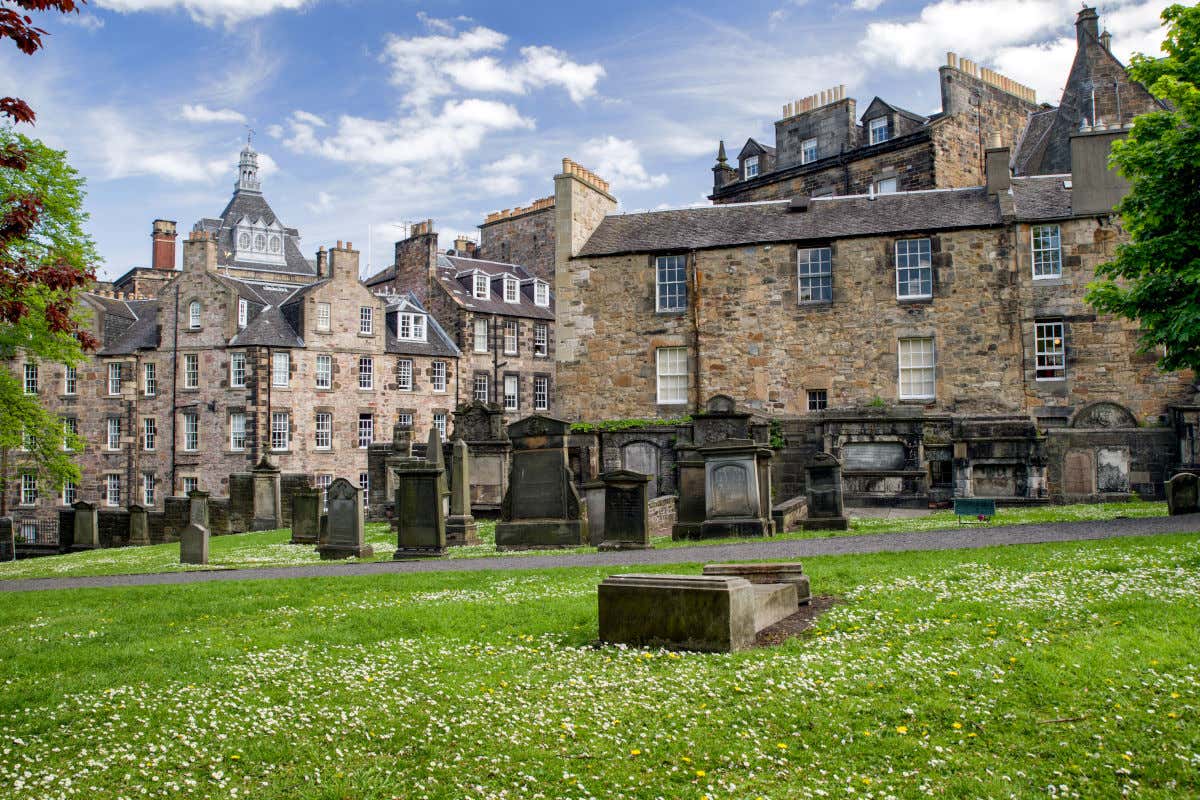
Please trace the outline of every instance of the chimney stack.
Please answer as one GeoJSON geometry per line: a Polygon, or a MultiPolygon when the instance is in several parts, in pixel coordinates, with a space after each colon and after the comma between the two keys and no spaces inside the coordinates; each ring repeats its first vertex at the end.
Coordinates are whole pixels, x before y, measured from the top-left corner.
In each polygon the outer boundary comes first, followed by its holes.
{"type": "Polygon", "coordinates": [[[184,262],[183,266],[185,271],[215,271],[217,264],[217,245],[214,235],[202,230],[193,230],[189,239],[184,242],[184,262]]]}
{"type": "Polygon", "coordinates": [[[1099,35],[1099,16],[1095,8],[1085,6],[1078,13],[1075,25],[1077,30],[1077,42],[1080,47],[1084,46],[1086,38],[1089,36],[1093,39],[1098,39],[1099,35]]]}
{"type": "Polygon", "coordinates": [[[319,280],[327,277],[328,254],[325,247],[321,246],[318,250],[316,256],[316,275],[319,280]]]}
{"type": "Polygon", "coordinates": [[[1010,152],[1008,147],[1003,146],[1000,132],[994,132],[989,135],[988,145],[985,151],[985,170],[986,190],[988,195],[997,195],[1008,191],[1011,185],[1010,152]]]}
{"type": "Polygon", "coordinates": [[[177,222],[163,219],[155,219],[152,226],[152,254],[151,265],[153,269],[173,271],[175,269],[176,253],[177,222]]]}

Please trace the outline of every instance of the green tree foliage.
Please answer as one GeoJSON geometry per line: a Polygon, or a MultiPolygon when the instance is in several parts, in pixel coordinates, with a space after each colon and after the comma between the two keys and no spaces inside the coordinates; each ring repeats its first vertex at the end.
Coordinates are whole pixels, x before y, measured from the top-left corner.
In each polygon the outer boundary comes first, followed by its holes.
{"type": "Polygon", "coordinates": [[[1168,27],[1162,59],[1135,55],[1128,73],[1171,107],[1137,117],[1127,138],[1114,144],[1111,162],[1131,183],[1131,190],[1117,207],[1131,241],[1118,247],[1115,260],[1100,266],[1087,294],[1088,301],[1099,310],[1138,321],[1142,329],[1140,345],[1145,352],[1161,346],[1166,351],[1159,363],[1164,370],[1200,369],[1200,8],[1172,5],[1161,14],[1168,27]]]}

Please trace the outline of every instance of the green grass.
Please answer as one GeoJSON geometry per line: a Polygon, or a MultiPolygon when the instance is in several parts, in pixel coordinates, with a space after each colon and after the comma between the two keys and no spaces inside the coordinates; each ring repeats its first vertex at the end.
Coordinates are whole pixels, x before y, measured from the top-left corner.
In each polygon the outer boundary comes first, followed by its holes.
{"type": "Polygon", "coordinates": [[[915,797],[1186,797],[1200,794],[1200,542],[1194,534],[992,549],[811,558],[805,562],[816,592],[842,597],[813,633],[776,648],[725,656],[597,647],[596,582],[614,570],[586,569],[346,577],[8,594],[0,608],[0,782],[8,799],[129,797],[299,799],[669,797],[674,798],[915,797]]]}
{"type": "MultiPolygon", "coordinates": [[[[126,548],[92,551],[0,564],[0,580],[34,578],[71,577],[189,571],[200,569],[236,569],[292,566],[320,562],[314,547],[289,545],[290,531],[278,530],[214,537],[210,541],[210,564],[206,567],[180,565],[178,543],[136,548],[126,548]]],[[[1168,512],[1164,502],[1134,502],[1082,505],[1002,508],[990,524],[994,526],[1035,522],[1071,521],[1163,516],[1168,512]]],[[[919,517],[898,519],[854,518],[848,531],[797,531],[778,535],[777,539],[804,539],[870,533],[886,533],[953,528],[958,525],[952,512],[942,511],[919,517]]],[[[480,545],[450,548],[447,559],[495,556],[495,520],[481,520],[479,528],[480,545]]],[[[374,523],[366,527],[366,541],[374,547],[373,560],[390,560],[395,547],[395,536],[386,524],[374,523]]],[[[746,540],[735,538],[682,541],[661,537],[654,540],[656,548],[669,548],[732,543],[746,540]]],[[[502,554],[514,556],[563,555],[596,552],[591,546],[565,550],[518,551],[502,554]]]]}

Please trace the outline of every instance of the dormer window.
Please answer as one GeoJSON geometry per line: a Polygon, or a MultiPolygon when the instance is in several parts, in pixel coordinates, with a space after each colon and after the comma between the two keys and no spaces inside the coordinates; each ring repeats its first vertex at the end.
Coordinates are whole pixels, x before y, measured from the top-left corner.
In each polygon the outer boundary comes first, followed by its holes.
{"type": "Polygon", "coordinates": [[[743,161],[744,178],[748,179],[759,175],[759,156],[750,156],[743,161]]]}
{"type": "Polygon", "coordinates": [[[397,323],[397,338],[410,341],[426,341],[426,320],[424,314],[412,313],[399,313],[397,323]]]}
{"type": "Polygon", "coordinates": [[[801,164],[807,164],[812,163],[818,159],[817,138],[811,138],[804,141],[801,146],[801,164]]]}
{"type": "Polygon", "coordinates": [[[870,120],[868,124],[870,145],[873,145],[887,141],[890,137],[888,119],[886,116],[870,120]]]}
{"type": "Polygon", "coordinates": [[[266,222],[263,218],[254,219],[244,216],[236,225],[234,241],[235,247],[234,260],[263,264],[280,265],[285,263],[283,252],[283,238],[284,230],[277,220],[266,222]]]}
{"type": "Polygon", "coordinates": [[[506,277],[503,282],[504,290],[504,301],[507,303],[518,303],[520,294],[519,283],[517,279],[510,277],[506,277]]]}
{"type": "Polygon", "coordinates": [[[549,286],[545,281],[536,280],[534,283],[534,297],[535,305],[542,307],[549,307],[549,286]]]}
{"type": "Polygon", "coordinates": [[[490,281],[488,275],[475,273],[473,283],[473,294],[476,299],[488,299],[490,292],[490,281]]]}
{"type": "Polygon", "coordinates": [[[239,299],[238,304],[238,319],[237,324],[239,329],[245,328],[248,322],[248,301],[245,299],[239,299]]]}
{"type": "Polygon", "coordinates": [[[189,319],[188,325],[189,329],[195,330],[201,328],[201,305],[199,301],[194,300],[189,303],[188,309],[189,319]]]}

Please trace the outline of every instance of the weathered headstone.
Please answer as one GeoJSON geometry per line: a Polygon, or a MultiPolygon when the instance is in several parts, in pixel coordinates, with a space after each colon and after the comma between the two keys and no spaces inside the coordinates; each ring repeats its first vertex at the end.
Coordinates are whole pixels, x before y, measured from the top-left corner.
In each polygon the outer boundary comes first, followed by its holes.
{"type": "Polygon", "coordinates": [[[99,528],[98,511],[95,504],[84,501],[78,501],[73,504],[74,514],[73,532],[74,536],[72,548],[77,550],[82,549],[99,549],[99,528]]]}
{"type": "Polygon", "coordinates": [[[450,514],[446,523],[446,541],[449,546],[470,545],[479,544],[478,526],[472,514],[470,497],[471,485],[471,458],[468,445],[463,439],[456,439],[452,446],[450,514]]]}
{"type": "Polygon", "coordinates": [[[318,544],[322,503],[320,490],[313,488],[295,489],[291,494],[292,517],[292,535],[290,540],[291,544],[313,545],[318,544]]]}
{"type": "Polygon", "coordinates": [[[842,472],[840,462],[829,453],[816,453],[805,467],[805,474],[808,502],[808,515],[803,524],[804,530],[848,530],[848,521],[844,514],[842,472]]]}
{"type": "Polygon", "coordinates": [[[394,560],[418,556],[439,556],[445,554],[447,545],[446,522],[444,512],[442,489],[445,473],[435,464],[427,460],[410,460],[399,465],[395,473],[396,485],[394,522],[397,533],[397,548],[393,556],[394,560]]]}
{"type": "Polygon", "coordinates": [[[281,506],[280,471],[264,456],[253,470],[253,519],[251,525],[252,531],[272,530],[280,528],[282,519],[281,506]]]}
{"type": "Polygon", "coordinates": [[[361,495],[362,490],[343,478],[338,478],[332,482],[326,493],[328,509],[327,534],[316,550],[323,560],[340,559],[354,557],[365,558],[373,555],[373,548],[365,544],[364,515],[361,495]]]}
{"type": "Polygon", "coordinates": [[[135,504],[128,507],[129,521],[129,538],[128,542],[130,546],[147,546],[151,544],[149,532],[148,515],[146,509],[140,505],[135,504]]]}
{"type": "Polygon", "coordinates": [[[1093,451],[1078,449],[1068,451],[1065,458],[1063,472],[1063,494],[1070,497],[1090,497],[1096,494],[1096,471],[1093,451]]]}
{"type": "Polygon", "coordinates": [[[471,462],[470,474],[471,479],[470,498],[472,515],[484,511],[499,511],[506,493],[512,446],[503,422],[504,412],[497,406],[477,402],[461,407],[455,412],[452,439],[465,441],[470,448],[471,462]]]}
{"type": "Polygon", "coordinates": [[[508,425],[508,432],[513,448],[507,492],[503,503],[501,519],[496,528],[496,543],[499,550],[576,547],[586,542],[587,524],[582,516],[580,500],[567,465],[567,443],[570,433],[569,423],[542,415],[535,415],[508,425]]]}
{"type": "Polygon", "coordinates": [[[208,513],[208,493],[197,490],[189,493],[189,523],[180,534],[180,564],[207,565],[209,560],[209,541],[210,537],[208,513]]]}
{"type": "Polygon", "coordinates": [[[450,502],[448,483],[445,472],[445,463],[442,438],[438,429],[431,427],[427,438],[426,453],[426,460],[438,470],[440,477],[438,483],[438,488],[443,506],[443,517],[449,516],[449,500],[450,502]]]}
{"type": "Polygon", "coordinates": [[[0,517],[0,562],[16,561],[15,536],[15,532],[12,518],[6,517],[0,517]]]}
{"type": "Polygon", "coordinates": [[[770,469],[771,450],[749,439],[727,441],[702,447],[700,453],[704,459],[705,481],[705,518],[700,530],[701,539],[729,536],[768,536],[773,534],[770,469]]]}
{"type": "Polygon", "coordinates": [[[604,504],[605,490],[605,483],[601,480],[594,480],[581,485],[586,508],[590,545],[598,547],[604,538],[604,522],[605,508],[604,504]]]}
{"type": "Polygon", "coordinates": [[[1179,473],[1165,483],[1165,490],[1169,513],[1171,516],[1186,514],[1200,513],[1200,477],[1192,473],[1179,473]]]}
{"type": "Polygon", "coordinates": [[[688,443],[680,443],[676,445],[678,475],[676,509],[676,520],[672,528],[672,536],[673,540],[700,539],[705,518],[705,472],[704,461],[695,445],[688,443]]]}
{"type": "Polygon", "coordinates": [[[602,550],[647,549],[652,548],[649,519],[649,487],[652,477],[643,473],[626,470],[617,470],[600,476],[604,486],[603,517],[603,538],[598,548],[602,550]]]}

